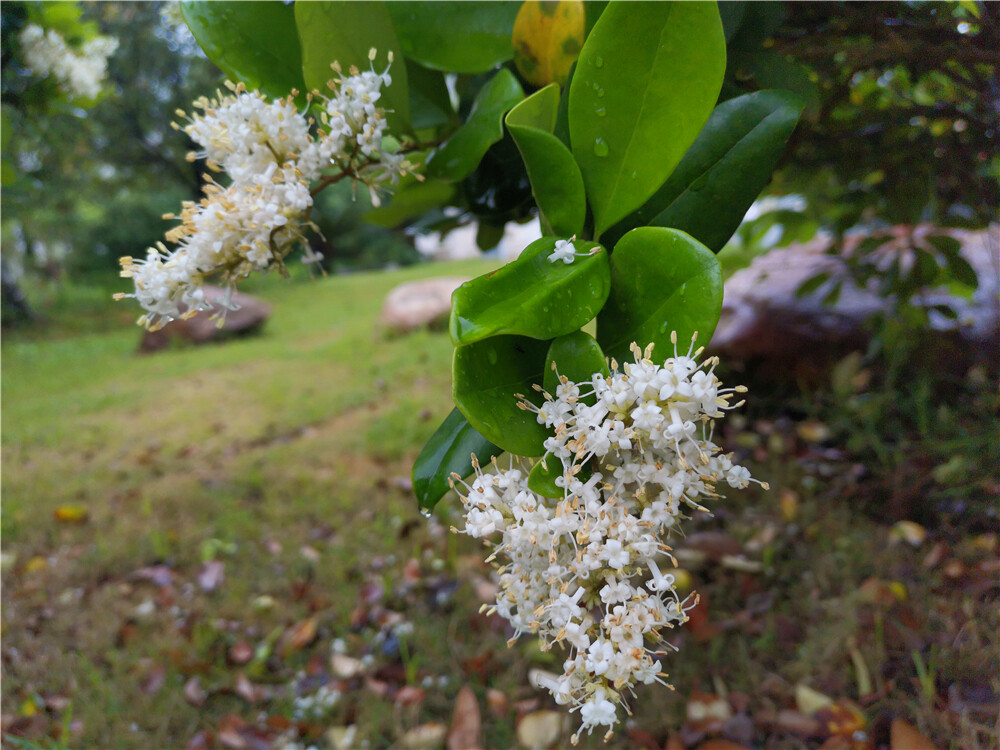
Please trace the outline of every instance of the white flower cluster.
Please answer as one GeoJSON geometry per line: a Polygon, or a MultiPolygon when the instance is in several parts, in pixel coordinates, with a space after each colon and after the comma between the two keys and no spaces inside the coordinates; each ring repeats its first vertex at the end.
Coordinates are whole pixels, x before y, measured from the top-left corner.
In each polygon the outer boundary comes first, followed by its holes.
{"type": "Polygon", "coordinates": [[[554,483],[563,489],[561,499],[549,499],[529,490],[526,474],[517,467],[484,474],[475,460],[476,476],[463,498],[466,512],[464,533],[476,537],[503,534],[490,559],[505,558],[498,570],[500,589],[493,609],[512,624],[516,637],[523,633],[537,633],[544,651],[559,643],[568,648],[562,677],[541,680],[559,704],[571,704],[582,716],[581,731],[606,725],[610,737],[621,705],[628,710],[624,693],[638,683],[664,682],[659,659],[664,653],[663,630],[682,624],[698,599],[679,597],[671,574],[664,572],[672,558],[666,540],[689,510],[704,511],[702,499],[719,497],[714,488],[719,481],[742,489],[752,480],[746,468],[736,465],[711,440],[713,421],[733,407],[728,400],[743,387],[723,389],[713,372],[717,359],[697,362],[701,350],[680,355],[676,354],[658,366],[634,344],[635,361],[619,369],[612,360],[611,376],[595,373],[588,382],[575,383],[562,376],[555,395],[547,394],[541,407],[521,402],[555,433],[545,443],[547,462],[561,461],[562,475],[554,483]]]}
{"type": "Polygon", "coordinates": [[[118,48],[118,41],[114,37],[97,36],[85,42],[78,53],[71,49],[61,35],[52,29],[46,31],[36,24],[30,24],[19,34],[26,65],[39,76],[53,76],[63,90],[73,98],[92,99],[97,97],[107,72],[107,60],[118,48]]]}
{"type": "MultiPolygon", "coordinates": [[[[375,188],[381,182],[398,183],[399,177],[414,167],[401,154],[382,151],[386,112],[377,106],[382,86],[392,83],[387,69],[382,74],[352,68],[349,75],[331,83],[331,99],[314,92],[307,100],[319,99],[323,105],[320,127],[296,108],[294,91],[287,98],[270,101],[257,91],[249,92],[241,85],[231,86],[231,94],[211,100],[204,97],[193,104],[197,111],[183,129],[202,150],[189,154],[189,159],[204,158],[211,169],[229,176],[228,187],[211,180],[204,188],[205,195],[199,202],[186,202],[179,217],[181,223],[168,232],[165,239],[177,246],[170,251],[161,243],[147,251],[146,259],[122,258],[122,275],[135,281],[135,293],[115,295],[135,298],[147,312],[138,322],[153,330],[178,317],[188,317],[209,307],[202,288],[206,278],[217,274],[229,293],[219,306],[232,310],[229,301],[234,285],[254,271],[275,268],[284,272],[283,259],[304,239],[315,192],[344,177],[367,185],[375,198],[375,188]],[[311,192],[310,183],[322,179],[320,186],[311,192]]],[[[309,251],[302,262],[318,262],[322,254],[309,251]]]]}

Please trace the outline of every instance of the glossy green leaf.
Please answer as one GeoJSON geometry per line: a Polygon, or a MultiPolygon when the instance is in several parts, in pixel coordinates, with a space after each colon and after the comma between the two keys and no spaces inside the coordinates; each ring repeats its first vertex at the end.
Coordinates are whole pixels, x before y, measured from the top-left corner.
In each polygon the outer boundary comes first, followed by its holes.
{"type": "Polygon", "coordinates": [[[762,189],[766,186],[792,132],[796,126],[804,103],[796,95],[785,91],[761,91],[729,100],[716,107],[696,140],[669,178],[643,206],[607,232],[603,239],[610,245],[632,228],[647,225],[665,226],[686,231],[716,253],[725,245],[762,189]]]}
{"type": "MultiPolygon", "coordinates": [[[[556,480],[564,475],[564,468],[561,461],[553,455],[547,453],[538,460],[529,473],[527,483],[530,490],[545,497],[560,499],[565,497],[565,490],[556,484],[556,480]]],[[[593,471],[589,464],[584,464],[576,475],[577,479],[585,482],[592,476],[593,471]]]]}
{"type": "Polygon", "coordinates": [[[400,186],[395,193],[388,199],[386,204],[368,211],[363,215],[364,219],[373,224],[389,228],[395,228],[431,210],[448,204],[456,193],[453,185],[437,181],[425,181],[419,182],[414,180],[400,186]]]}
{"type": "Polygon", "coordinates": [[[544,497],[555,498],[563,498],[565,494],[564,489],[555,484],[555,480],[563,476],[564,468],[560,459],[548,453],[539,459],[528,474],[527,483],[530,490],[544,497]]]}
{"type": "Polygon", "coordinates": [[[552,237],[543,237],[527,247],[516,260],[498,269],[463,284],[453,293],[450,332],[457,347],[502,334],[515,334],[540,339],[549,339],[572,332],[592,320],[604,304],[610,287],[610,275],[607,252],[593,243],[577,240],[574,244],[578,253],[589,253],[567,264],[560,260],[553,262],[548,260],[557,240],[552,237]]]}
{"type": "Polygon", "coordinates": [[[478,73],[490,70],[514,56],[511,38],[515,19],[520,7],[520,2],[463,2],[441,1],[437,2],[391,2],[387,4],[404,52],[407,56],[430,68],[457,73],[478,73]]]}
{"type": "Polygon", "coordinates": [[[453,393],[455,404],[473,427],[489,441],[512,453],[522,456],[537,456],[544,451],[543,442],[549,436],[546,428],[537,422],[535,413],[518,408],[518,393],[537,405],[543,397],[531,387],[542,382],[545,357],[550,342],[519,336],[505,335],[493,337],[456,349],[453,362],[453,393]]]}
{"type": "Polygon", "coordinates": [[[443,73],[423,67],[411,60],[405,60],[410,98],[412,127],[416,130],[434,128],[457,119],[457,115],[452,107],[450,97],[443,73]]]}
{"type": "Polygon", "coordinates": [[[508,112],[504,121],[522,156],[531,184],[533,195],[541,213],[541,222],[546,234],[565,237],[576,235],[582,231],[586,212],[585,192],[581,173],[569,149],[553,134],[559,103],[559,86],[551,83],[524,100],[508,112]]]}
{"type": "MultiPolygon", "coordinates": [[[[546,392],[555,396],[560,376],[564,376],[576,383],[590,382],[596,372],[608,377],[610,373],[605,356],[599,344],[591,335],[583,331],[574,331],[553,341],[547,353],[543,386],[546,392]]],[[[589,396],[582,399],[588,403],[594,403],[593,397],[589,396]]]]}
{"type": "Polygon", "coordinates": [[[502,69],[478,92],[467,120],[438,151],[433,154],[427,165],[427,176],[452,181],[462,180],[473,172],[491,146],[503,138],[503,117],[510,108],[523,99],[523,91],[515,76],[508,69],[502,69]]]}
{"type": "Polygon", "coordinates": [[[708,117],[720,91],[725,65],[725,41],[716,3],[693,2],[612,2],[607,6],[584,45],[569,90],[569,125],[573,154],[579,164],[594,215],[596,236],[642,205],[665,181],[695,138],[708,117]]]}
{"type": "Polygon", "coordinates": [[[367,0],[361,2],[327,1],[314,1],[294,3],[294,12],[302,49],[302,72],[308,89],[329,93],[326,83],[336,76],[329,66],[338,61],[345,73],[354,65],[360,70],[376,69],[380,72],[386,67],[390,51],[395,60],[391,68],[392,85],[383,88],[378,105],[385,108],[388,125],[396,134],[410,131],[410,107],[407,72],[393,25],[385,3],[367,0]],[[376,48],[377,56],[373,64],[368,57],[371,48],[376,48]]]}
{"type": "Polygon", "coordinates": [[[612,287],[607,304],[598,317],[598,341],[606,354],[621,361],[631,359],[630,346],[633,341],[643,348],[654,342],[658,356],[664,358],[672,351],[671,334],[676,331],[679,342],[686,343],[696,331],[700,344],[707,344],[718,322],[721,312],[723,288],[720,264],[715,255],[703,245],[681,231],[657,227],[641,227],[628,232],[616,245],[612,258],[612,287]]]}
{"type": "Polygon", "coordinates": [[[493,457],[502,453],[501,449],[480,435],[469,423],[458,409],[454,408],[428,441],[413,465],[412,472],[413,489],[421,508],[430,510],[450,488],[449,478],[453,472],[464,478],[473,473],[472,454],[484,465],[493,457]]]}
{"type": "Polygon", "coordinates": [[[181,2],[181,11],[190,30],[206,55],[231,79],[245,83],[249,89],[259,89],[271,97],[286,97],[293,88],[303,92],[305,88],[301,65],[301,51],[293,7],[281,2],[270,0],[250,3],[219,0],[213,2],[181,2]]]}

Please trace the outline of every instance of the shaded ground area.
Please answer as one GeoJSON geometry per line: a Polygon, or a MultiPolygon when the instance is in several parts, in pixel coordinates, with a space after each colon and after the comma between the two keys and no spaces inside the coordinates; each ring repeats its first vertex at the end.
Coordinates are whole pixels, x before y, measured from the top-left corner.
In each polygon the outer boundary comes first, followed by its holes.
{"type": "MultiPolygon", "coordinates": [[[[529,638],[507,649],[505,623],[477,611],[494,594],[481,547],[447,532],[458,504],[447,498],[430,522],[418,515],[407,478],[412,459],[450,408],[448,334],[420,331],[404,338],[385,335],[374,322],[386,292],[401,281],[435,275],[473,276],[487,267],[475,261],[310,282],[261,281],[255,291],[276,309],[260,337],[136,358],[137,330],[107,323],[132,314],[119,306],[108,320],[103,300],[60,311],[55,329],[5,335],[3,350],[3,724],[6,744],[25,747],[456,747],[564,746],[577,720],[546,713],[555,706],[528,682],[532,669],[559,671],[559,655],[540,653],[529,638]]],[[[955,383],[958,405],[942,416],[938,394],[924,394],[928,430],[865,455],[864,428],[889,408],[868,392],[864,370],[845,368],[836,383],[812,385],[807,394],[761,383],[750,412],[727,428],[726,440],[773,489],[735,493],[677,543],[678,559],[703,599],[667,667],[677,691],[643,688],[632,703],[634,717],[610,743],[614,747],[894,747],[997,747],[998,553],[994,515],[1000,484],[988,478],[995,442],[996,382],[978,371],[955,383]],[[934,442],[936,426],[947,423],[953,444],[934,442]]]]}

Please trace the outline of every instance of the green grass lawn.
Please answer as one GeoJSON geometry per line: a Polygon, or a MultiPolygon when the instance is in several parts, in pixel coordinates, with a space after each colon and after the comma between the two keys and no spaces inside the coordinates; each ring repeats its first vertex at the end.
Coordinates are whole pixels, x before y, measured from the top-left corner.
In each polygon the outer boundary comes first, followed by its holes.
{"type": "MultiPolygon", "coordinates": [[[[471,684],[480,704],[486,747],[512,747],[519,718],[554,706],[527,682],[530,668],[559,670],[559,655],[540,653],[528,638],[507,650],[504,623],[477,612],[491,588],[479,545],[448,533],[458,501],[442,502],[432,523],[420,517],[408,485],[409,465],[449,409],[451,342],[442,331],[390,337],[376,322],[385,294],[401,281],[439,275],[476,275],[492,267],[484,260],[328,278],[258,281],[250,290],[275,306],[262,335],[200,347],[177,347],[152,356],[135,355],[140,332],[126,320],[137,311],[94,294],[51,307],[50,324],[5,334],[2,351],[3,721],[8,742],[30,747],[280,747],[297,736],[319,747],[336,747],[348,725],[356,727],[349,746],[415,746],[414,729],[432,735],[451,721],[459,688],[471,684]],[[295,702],[327,683],[338,688],[336,704],[311,714],[295,702]]],[[[978,697],[996,647],[989,599],[972,585],[996,556],[996,534],[955,541],[934,565],[927,562],[930,546],[889,545],[890,529],[861,515],[796,458],[811,449],[790,428],[756,423],[741,444],[772,492],[733,493],[716,516],[695,522],[691,530],[724,534],[763,566],[757,574],[689,558],[692,577],[705,602],[696,626],[677,635],[681,650],[666,666],[678,691],[643,688],[633,702],[635,723],[610,743],[615,747],[660,746],[685,723],[687,747],[720,730],[733,738],[743,715],[748,747],[819,747],[830,732],[801,735],[775,724],[778,713],[796,709],[796,686],[807,685],[853,708],[873,746],[899,716],[945,745],[973,747],[993,726],[973,712],[960,719],[945,718],[942,706],[952,683],[978,697]],[[726,728],[696,733],[687,704],[696,691],[711,693],[732,707],[726,728]]]]}

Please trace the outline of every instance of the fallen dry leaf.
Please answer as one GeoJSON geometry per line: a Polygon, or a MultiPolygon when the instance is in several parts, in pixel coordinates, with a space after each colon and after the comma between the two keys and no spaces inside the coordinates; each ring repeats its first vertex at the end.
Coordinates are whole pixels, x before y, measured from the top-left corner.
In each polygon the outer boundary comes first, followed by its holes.
{"type": "Polygon", "coordinates": [[[778,712],[775,718],[774,725],[779,730],[802,737],[811,737],[820,735],[823,731],[822,723],[815,718],[793,710],[786,709],[778,712]]]}
{"type": "Polygon", "coordinates": [[[241,666],[251,661],[254,655],[254,650],[252,646],[245,641],[241,640],[231,646],[227,654],[228,659],[230,663],[237,666],[241,666]]]}
{"type": "Polygon", "coordinates": [[[307,619],[288,628],[282,636],[279,652],[283,657],[300,650],[311,643],[315,639],[318,626],[318,620],[315,616],[307,619]]]}
{"type": "Polygon", "coordinates": [[[523,747],[538,750],[552,746],[558,741],[562,733],[563,723],[563,714],[555,711],[543,710],[533,712],[525,715],[517,727],[517,736],[519,744],[523,747]]]}
{"type": "Polygon", "coordinates": [[[399,741],[399,747],[409,750],[435,750],[441,747],[448,731],[444,724],[436,723],[427,723],[414,728],[405,733],[399,741]]]}
{"type": "Polygon", "coordinates": [[[258,692],[253,684],[241,670],[237,675],[235,686],[235,693],[250,704],[256,703],[258,698],[258,692]]]}
{"type": "Polygon", "coordinates": [[[211,560],[202,564],[199,570],[197,578],[199,586],[206,592],[217,590],[224,580],[225,566],[223,562],[216,560],[211,560]]]}
{"type": "Polygon", "coordinates": [[[810,716],[816,714],[819,710],[833,705],[833,700],[829,697],[803,684],[798,684],[795,688],[795,699],[798,710],[803,714],[810,716]]]}
{"type": "Polygon", "coordinates": [[[786,522],[790,522],[794,521],[798,514],[799,504],[799,497],[797,493],[792,490],[785,489],[780,492],[778,499],[781,515],[786,522]]]}
{"type": "Polygon", "coordinates": [[[332,653],[330,661],[331,669],[334,675],[341,679],[350,679],[364,672],[365,666],[361,660],[339,653],[332,653]]]}
{"type": "Polygon", "coordinates": [[[475,694],[470,686],[466,685],[459,692],[456,698],[452,722],[447,737],[447,750],[478,750],[481,746],[481,719],[479,707],[475,694]]]}
{"type": "Polygon", "coordinates": [[[426,696],[426,691],[422,688],[411,685],[404,685],[397,693],[395,699],[396,703],[403,706],[409,706],[418,704],[422,702],[426,696]]]}
{"type": "Polygon", "coordinates": [[[932,742],[916,729],[898,717],[892,720],[890,736],[890,750],[937,750],[932,742]]]}
{"type": "Polygon", "coordinates": [[[140,690],[147,695],[154,695],[159,692],[165,683],[166,679],[166,669],[164,665],[156,663],[151,666],[144,676],[140,684],[140,690]]]}
{"type": "Polygon", "coordinates": [[[497,716],[501,716],[509,710],[509,700],[505,693],[494,688],[489,688],[486,692],[486,700],[491,712],[497,716]]]}
{"type": "Polygon", "coordinates": [[[710,739],[698,746],[698,750],[747,750],[747,748],[743,745],[723,739],[710,739]]]}
{"type": "Polygon", "coordinates": [[[243,736],[240,731],[246,726],[246,722],[241,718],[234,714],[229,714],[222,718],[217,727],[217,735],[222,745],[233,750],[242,750],[248,746],[247,740],[243,736]]]}
{"type": "Polygon", "coordinates": [[[904,542],[914,547],[920,546],[927,539],[927,530],[922,526],[914,522],[903,520],[894,524],[889,533],[889,538],[890,544],[894,544],[904,542]]]}
{"type": "Polygon", "coordinates": [[[201,708],[204,704],[207,698],[207,691],[202,687],[199,677],[192,677],[184,684],[183,692],[186,701],[191,705],[197,708],[201,708]]]}
{"type": "Polygon", "coordinates": [[[89,513],[85,507],[77,505],[64,505],[59,507],[54,511],[53,515],[56,521],[63,523],[81,524],[87,520],[89,513]]]}

